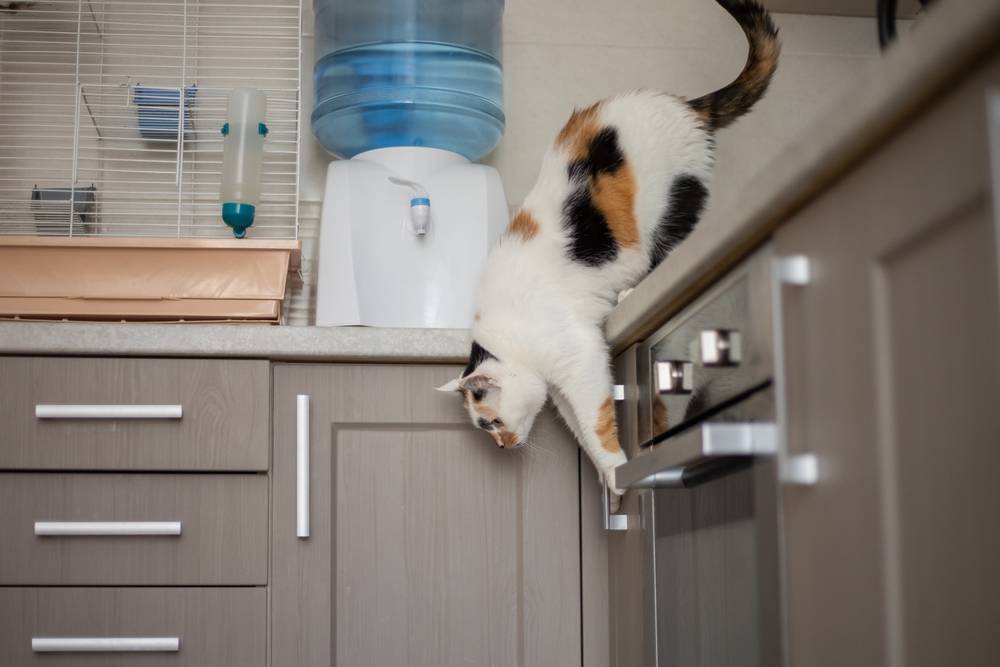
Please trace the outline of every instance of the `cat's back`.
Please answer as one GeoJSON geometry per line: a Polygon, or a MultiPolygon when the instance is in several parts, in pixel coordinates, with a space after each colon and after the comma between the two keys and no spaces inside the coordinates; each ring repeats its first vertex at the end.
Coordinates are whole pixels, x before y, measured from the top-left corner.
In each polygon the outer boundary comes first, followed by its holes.
{"type": "Polygon", "coordinates": [[[539,238],[557,241],[572,262],[588,269],[617,267],[625,282],[639,276],[659,261],[664,243],[664,221],[679,183],[690,190],[693,185],[704,200],[712,167],[712,135],[692,109],[682,99],[666,94],[642,90],[611,97],[574,112],[553,141],[543,160],[538,179],[512,223],[507,234],[524,243],[539,238]]]}

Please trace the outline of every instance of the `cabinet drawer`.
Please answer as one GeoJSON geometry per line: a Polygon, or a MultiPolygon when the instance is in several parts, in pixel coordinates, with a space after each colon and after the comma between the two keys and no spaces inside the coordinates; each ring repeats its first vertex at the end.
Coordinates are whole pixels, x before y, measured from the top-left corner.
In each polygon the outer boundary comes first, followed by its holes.
{"type": "Polygon", "coordinates": [[[266,591],[262,588],[82,588],[0,588],[0,654],[5,664],[22,666],[59,664],[64,665],[131,665],[185,667],[263,667],[266,662],[266,591]],[[167,650],[128,651],[128,644],[152,646],[167,650]],[[83,651],[80,639],[86,639],[92,650],[83,651]],[[65,648],[60,652],[45,651],[58,646],[65,648]]]}
{"type": "Polygon", "coordinates": [[[228,474],[224,475],[0,473],[0,525],[4,535],[0,552],[0,585],[266,585],[267,547],[267,477],[259,474],[228,474]]]}
{"type": "Polygon", "coordinates": [[[230,470],[255,471],[268,469],[269,363],[262,360],[32,358],[9,357],[0,359],[0,469],[35,469],[230,470]]]}

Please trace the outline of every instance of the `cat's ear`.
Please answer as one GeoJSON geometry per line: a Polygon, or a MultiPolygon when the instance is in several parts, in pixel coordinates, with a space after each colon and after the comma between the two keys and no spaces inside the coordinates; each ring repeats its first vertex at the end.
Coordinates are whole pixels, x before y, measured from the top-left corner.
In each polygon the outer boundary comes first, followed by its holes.
{"type": "Polygon", "coordinates": [[[485,374],[476,374],[464,378],[461,382],[461,387],[473,392],[484,392],[495,389],[499,386],[493,377],[485,374]]]}
{"type": "Polygon", "coordinates": [[[454,392],[463,390],[462,389],[461,381],[458,377],[436,388],[438,391],[447,392],[454,392]]]}

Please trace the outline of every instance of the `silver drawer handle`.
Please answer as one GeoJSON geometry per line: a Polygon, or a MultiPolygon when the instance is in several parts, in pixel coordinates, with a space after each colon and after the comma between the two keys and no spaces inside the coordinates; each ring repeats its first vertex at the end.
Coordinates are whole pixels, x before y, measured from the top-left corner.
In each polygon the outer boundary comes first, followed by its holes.
{"type": "Polygon", "coordinates": [[[35,416],[39,419],[182,419],[182,405],[80,405],[36,404],[35,409],[35,416]]]}
{"type": "Polygon", "coordinates": [[[176,637],[33,637],[31,643],[33,652],[179,652],[180,639],[176,637]]]}
{"type": "Polygon", "coordinates": [[[310,436],[309,432],[310,420],[310,399],[309,395],[299,394],[297,399],[296,441],[297,449],[297,481],[296,496],[297,518],[297,538],[306,538],[310,536],[309,498],[310,454],[310,436]]]}
{"type": "Polygon", "coordinates": [[[616,469],[616,482],[620,488],[672,488],[688,486],[697,481],[697,473],[704,468],[700,465],[714,460],[744,457],[776,455],[777,449],[777,436],[775,423],[707,423],[665,440],[646,454],[634,458],[616,469]]]}
{"type": "Polygon", "coordinates": [[[34,535],[39,536],[177,536],[181,534],[182,525],[180,521],[150,522],[75,522],[39,521],[34,523],[34,535]]]}

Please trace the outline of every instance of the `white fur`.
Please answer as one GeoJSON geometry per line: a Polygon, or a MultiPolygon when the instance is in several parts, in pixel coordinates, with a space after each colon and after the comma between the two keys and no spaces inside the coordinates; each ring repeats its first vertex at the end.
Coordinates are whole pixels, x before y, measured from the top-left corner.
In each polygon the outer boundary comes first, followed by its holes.
{"type": "Polygon", "coordinates": [[[621,250],[615,260],[595,268],[572,260],[567,251],[569,238],[562,221],[563,203],[573,189],[568,177],[568,155],[554,144],[544,158],[536,184],[522,204],[540,226],[539,233],[526,241],[516,234],[508,234],[488,257],[478,292],[478,319],[473,327],[473,338],[498,358],[481,364],[475,373],[489,375],[500,391],[489,391],[490,406],[523,443],[546,397],[537,387],[547,387],[556,406],[599,471],[614,489],[613,469],[625,461],[624,453],[605,451],[596,432],[599,407],[611,396],[612,382],[603,325],[620,292],[633,286],[647,273],[655,230],[668,204],[670,188],[679,175],[697,176],[707,187],[712,168],[710,137],[684,102],[675,97],[649,91],[640,91],[605,100],[598,114],[598,125],[616,128],[619,145],[636,178],[635,212],[640,235],[640,247],[621,250]]]}

